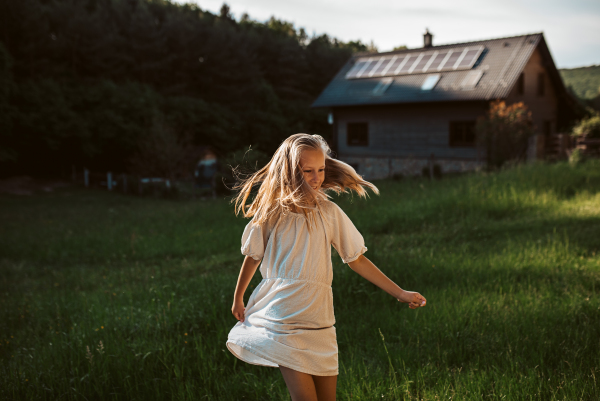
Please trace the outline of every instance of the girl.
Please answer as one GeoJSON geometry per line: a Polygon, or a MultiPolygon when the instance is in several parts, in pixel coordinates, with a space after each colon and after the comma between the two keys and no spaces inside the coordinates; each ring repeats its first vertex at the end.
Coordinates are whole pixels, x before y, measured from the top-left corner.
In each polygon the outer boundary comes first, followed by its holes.
{"type": "Polygon", "coordinates": [[[363,238],[345,213],[334,203],[329,201],[325,191],[344,192],[351,190],[364,197],[368,187],[378,194],[378,189],[372,184],[362,179],[351,166],[330,157],[330,149],[322,137],[317,135],[297,134],[289,137],[282,143],[269,163],[235,188],[240,191],[234,200],[237,213],[241,212],[246,217],[253,217],[243,232],[241,252],[246,256],[242,265],[235,291],[232,312],[239,321],[228,334],[227,347],[238,358],[248,363],[279,368],[293,401],[322,401],[335,400],[338,366],[338,356],[331,284],[332,280],[331,244],[350,268],[414,310],[427,304],[425,298],[418,293],[403,290],[388,278],[362,254],[367,251],[363,238]],[[243,303],[243,295],[261,260],[261,274],[263,279],[250,296],[246,308],[243,303]],[[256,196],[250,205],[245,205],[254,186],[259,186],[256,196]]]}

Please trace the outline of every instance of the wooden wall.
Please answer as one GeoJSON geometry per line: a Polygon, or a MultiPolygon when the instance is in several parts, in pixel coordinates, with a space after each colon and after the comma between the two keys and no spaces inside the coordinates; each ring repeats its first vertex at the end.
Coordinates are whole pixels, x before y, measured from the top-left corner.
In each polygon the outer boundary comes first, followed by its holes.
{"type": "Polygon", "coordinates": [[[337,153],[340,158],[349,157],[377,157],[428,158],[433,153],[436,158],[463,160],[477,160],[477,152],[475,148],[450,148],[449,143],[449,129],[450,121],[474,121],[480,116],[484,115],[488,107],[487,102],[449,102],[445,103],[390,105],[340,108],[334,110],[334,117],[337,128],[337,153]],[[369,126],[369,145],[365,147],[347,146],[346,125],[351,122],[367,122],[369,126]]]}
{"type": "Polygon", "coordinates": [[[536,49],[527,63],[523,71],[524,77],[524,93],[518,95],[517,84],[506,99],[507,104],[523,101],[532,113],[532,117],[537,134],[545,134],[544,129],[544,121],[550,121],[550,134],[555,134],[557,130],[557,116],[558,100],[556,90],[543,64],[543,60],[538,49],[536,49]],[[542,97],[538,95],[538,74],[542,72],[545,76],[545,93],[542,97]]]}

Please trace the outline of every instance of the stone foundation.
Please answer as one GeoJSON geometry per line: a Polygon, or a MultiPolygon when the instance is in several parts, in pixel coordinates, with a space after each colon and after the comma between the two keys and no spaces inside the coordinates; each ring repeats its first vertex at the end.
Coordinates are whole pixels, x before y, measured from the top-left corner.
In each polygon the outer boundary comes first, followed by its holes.
{"type": "MultiPolygon", "coordinates": [[[[366,157],[340,157],[341,160],[353,166],[361,176],[368,180],[372,180],[389,178],[395,175],[410,176],[422,175],[422,171],[424,167],[428,167],[430,163],[429,159],[406,158],[366,157]]],[[[443,174],[474,171],[485,166],[485,162],[470,160],[434,159],[433,165],[439,165],[443,174]]]]}

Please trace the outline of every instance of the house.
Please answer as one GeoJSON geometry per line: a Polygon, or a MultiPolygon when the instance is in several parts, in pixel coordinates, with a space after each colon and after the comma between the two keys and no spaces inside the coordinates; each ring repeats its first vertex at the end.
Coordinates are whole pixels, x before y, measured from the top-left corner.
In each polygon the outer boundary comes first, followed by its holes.
{"type": "Polygon", "coordinates": [[[485,163],[484,156],[476,147],[475,128],[476,120],[487,112],[491,101],[501,99],[510,104],[523,101],[532,113],[534,128],[542,139],[530,143],[529,154],[531,158],[543,157],[543,137],[559,133],[578,115],[576,102],[567,91],[556,68],[542,33],[437,46],[432,45],[433,36],[427,31],[424,35],[424,47],[383,53],[357,54],[348,61],[313,103],[312,107],[329,108],[333,127],[332,146],[338,158],[354,166],[360,174],[369,179],[385,178],[395,174],[411,175],[418,174],[434,159],[443,172],[459,172],[473,170],[485,163]]]}

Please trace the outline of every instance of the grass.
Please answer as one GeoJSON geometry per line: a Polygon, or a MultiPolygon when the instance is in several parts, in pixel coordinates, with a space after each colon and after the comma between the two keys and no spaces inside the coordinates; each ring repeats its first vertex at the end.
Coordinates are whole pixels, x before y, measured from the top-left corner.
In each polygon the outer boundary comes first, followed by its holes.
{"type": "MultiPolygon", "coordinates": [[[[523,166],[493,174],[474,174],[431,182],[419,179],[377,182],[382,194],[365,200],[349,196],[336,199],[365,237],[368,257],[403,288],[420,291],[428,300],[427,307],[413,312],[358,276],[334,256],[334,303],[336,311],[340,367],[338,400],[404,399],[409,400],[596,400],[600,393],[600,163],[591,161],[574,167],[564,164],[523,166]]],[[[290,399],[278,369],[251,366],[235,359],[225,348],[226,335],[235,322],[229,310],[242,257],[239,252],[241,232],[247,221],[235,217],[227,201],[177,201],[131,197],[73,188],[29,197],[0,196],[0,397],[13,400],[57,399],[96,400],[273,400],[290,399]]],[[[245,297],[261,279],[257,273],[245,297]]]]}

